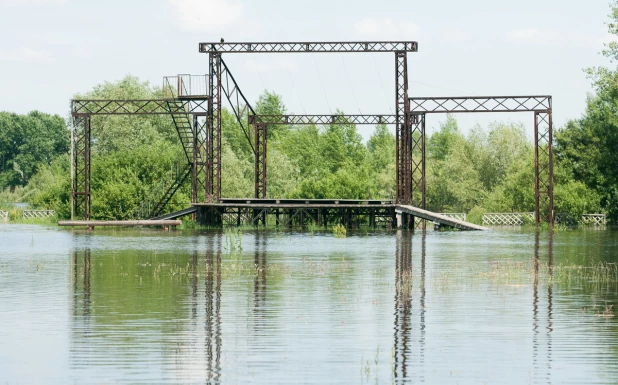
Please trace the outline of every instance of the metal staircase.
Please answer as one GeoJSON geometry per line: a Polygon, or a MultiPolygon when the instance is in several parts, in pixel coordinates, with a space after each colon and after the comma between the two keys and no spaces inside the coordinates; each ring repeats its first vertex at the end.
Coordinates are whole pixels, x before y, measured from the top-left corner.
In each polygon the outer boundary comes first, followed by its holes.
{"type": "Polygon", "coordinates": [[[174,124],[175,126],[185,154],[189,163],[193,161],[194,148],[193,135],[193,126],[190,115],[186,110],[186,104],[181,100],[173,99],[167,101],[167,105],[174,124]],[[177,114],[178,112],[182,112],[182,114],[177,114]]]}

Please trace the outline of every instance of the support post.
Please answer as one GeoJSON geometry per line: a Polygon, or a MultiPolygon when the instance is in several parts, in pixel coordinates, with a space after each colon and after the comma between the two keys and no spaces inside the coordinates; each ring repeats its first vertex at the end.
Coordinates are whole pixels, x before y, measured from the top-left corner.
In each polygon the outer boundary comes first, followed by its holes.
{"type": "Polygon", "coordinates": [[[426,157],[425,134],[425,114],[411,114],[409,121],[411,126],[410,133],[410,163],[411,169],[410,174],[411,197],[412,205],[424,209],[426,208],[426,172],[425,161],[426,157]]]}
{"type": "Polygon", "coordinates": [[[552,115],[552,109],[545,111],[534,111],[534,125],[535,147],[534,151],[535,159],[535,221],[537,226],[543,221],[547,221],[552,228],[554,224],[553,175],[553,138],[552,115]]]}
{"type": "Polygon", "coordinates": [[[410,127],[409,123],[410,113],[409,115],[410,107],[408,96],[407,55],[405,51],[395,51],[396,63],[396,139],[396,188],[397,192],[396,201],[399,204],[410,204],[411,200],[411,192],[410,173],[411,169],[410,162],[410,127]]]}
{"type": "Polygon", "coordinates": [[[266,136],[267,132],[267,128],[266,124],[260,123],[254,123],[254,128],[255,152],[254,156],[255,178],[255,198],[264,199],[267,197],[267,140],[266,136]]]}
{"type": "Polygon", "coordinates": [[[73,118],[72,164],[73,170],[72,201],[73,205],[72,212],[72,220],[74,216],[83,218],[86,221],[91,219],[91,193],[90,189],[91,159],[91,120],[90,115],[80,115],[73,118]]]}
{"type": "Polygon", "coordinates": [[[208,133],[206,142],[207,168],[205,187],[206,187],[205,196],[206,202],[218,202],[221,196],[221,97],[221,54],[217,52],[211,52],[209,55],[209,85],[210,93],[209,106],[208,133]]]}

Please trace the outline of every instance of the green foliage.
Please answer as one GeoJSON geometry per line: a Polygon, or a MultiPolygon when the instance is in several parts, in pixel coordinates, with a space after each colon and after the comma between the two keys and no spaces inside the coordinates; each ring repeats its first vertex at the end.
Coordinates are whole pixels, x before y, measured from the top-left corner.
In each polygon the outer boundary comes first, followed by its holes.
{"type": "Polygon", "coordinates": [[[478,206],[475,206],[468,212],[467,217],[467,221],[473,223],[481,225],[482,223],[482,218],[483,214],[487,213],[488,211],[482,207],[478,206]]]}
{"type": "Polygon", "coordinates": [[[33,207],[44,208],[50,208],[55,210],[59,218],[70,218],[70,195],[71,191],[70,180],[70,165],[68,153],[59,156],[49,165],[41,165],[36,173],[30,181],[27,187],[32,193],[27,199],[33,207]]]}
{"type": "MultiPolygon", "coordinates": [[[[282,99],[281,96],[273,92],[267,90],[260,95],[255,107],[255,112],[259,115],[285,115],[287,111],[282,99]]],[[[280,136],[283,132],[287,131],[287,126],[283,125],[267,125],[267,138],[269,139],[280,136]]]]}
{"type": "MultiPolygon", "coordinates": [[[[557,205],[561,205],[560,209],[574,215],[598,210],[607,212],[609,221],[618,222],[618,69],[602,67],[586,69],[595,89],[595,94],[588,96],[585,114],[579,119],[570,121],[556,133],[557,178],[563,183],[556,188],[557,205]]],[[[614,36],[618,36],[618,2],[613,2],[607,31],[614,36]]],[[[613,41],[607,44],[603,54],[612,61],[618,60],[618,43],[613,41]]]]}
{"type": "Polygon", "coordinates": [[[47,114],[36,111],[32,111],[26,115],[21,115],[5,112],[0,112],[0,190],[7,188],[14,189],[18,186],[25,186],[37,170],[40,165],[50,165],[55,157],[68,151],[69,147],[69,134],[64,121],[60,116],[47,114]]]}

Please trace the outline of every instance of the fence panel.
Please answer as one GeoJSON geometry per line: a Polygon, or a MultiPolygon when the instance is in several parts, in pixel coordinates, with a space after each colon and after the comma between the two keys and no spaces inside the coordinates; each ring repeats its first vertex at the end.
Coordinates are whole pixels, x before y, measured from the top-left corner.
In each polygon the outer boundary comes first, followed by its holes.
{"type": "Polygon", "coordinates": [[[592,225],[599,226],[606,225],[606,215],[604,214],[583,214],[582,217],[581,223],[587,225],[592,225]]]}
{"type": "Polygon", "coordinates": [[[467,221],[467,214],[465,213],[442,213],[442,215],[455,219],[463,221],[467,221]]]}
{"type": "Polygon", "coordinates": [[[56,216],[56,214],[55,210],[24,210],[23,213],[23,219],[24,219],[47,218],[56,216]]]}
{"type": "Polygon", "coordinates": [[[534,212],[525,212],[523,213],[489,213],[483,214],[482,219],[482,224],[486,226],[489,225],[522,225],[526,223],[534,223],[534,212]]]}

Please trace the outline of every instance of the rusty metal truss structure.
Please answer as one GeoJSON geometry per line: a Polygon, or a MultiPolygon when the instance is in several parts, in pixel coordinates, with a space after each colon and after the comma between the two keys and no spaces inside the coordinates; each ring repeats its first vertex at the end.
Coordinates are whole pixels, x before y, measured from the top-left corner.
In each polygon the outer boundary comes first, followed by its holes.
{"type": "Polygon", "coordinates": [[[217,54],[226,53],[310,53],[317,52],[321,53],[328,52],[417,52],[418,48],[418,43],[413,41],[394,41],[388,42],[373,41],[369,42],[233,42],[229,43],[219,42],[209,42],[199,43],[199,51],[202,53],[217,54]]]}
{"type": "Polygon", "coordinates": [[[343,124],[368,124],[372,125],[381,124],[395,124],[396,120],[396,115],[370,115],[366,114],[360,115],[346,115],[342,114],[336,115],[254,115],[249,115],[249,123],[252,124],[287,125],[320,125],[343,124]]]}
{"type": "Polygon", "coordinates": [[[208,110],[207,99],[200,100],[192,99],[152,99],[130,100],[104,100],[82,99],[75,99],[71,101],[71,116],[113,115],[178,115],[198,113],[206,113],[208,110]],[[172,110],[168,107],[171,100],[179,104],[178,109],[172,110]]]}
{"type": "MultiPolygon", "coordinates": [[[[211,184],[207,188],[211,193],[207,202],[216,202],[220,195],[220,142],[221,128],[220,124],[221,92],[226,96],[254,153],[255,171],[255,198],[267,199],[267,135],[268,127],[274,125],[333,124],[396,124],[396,130],[398,177],[397,202],[405,204],[413,203],[410,199],[410,179],[402,179],[412,171],[413,166],[409,166],[408,172],[401,172],[399,167],[403,167],[412,161],[411,143],[420,140],[424,144],[424,135],[419,135],[418,131],[421,127],[409,113],[407,62],[407,53],[418,51],[418,43],[413,41],[374,41],[370,42],[209,42],[199,43],[199,52],[209,54],[209,66],[211,98],[209,100],[209,113],[211,124],[208,129],[208,133],[218,144],[213,147],[209,144],[205,148],[213,148],[214,154],[208,154],[209,169],[215,173],[207,176],[211,184]],[[222,54],[228,53],[358,53],[387,52],[394,53],[396,61],[397,114],[365,115],[257,115],[240,90],[237,83],[222,58],[222,54]],[[248,116],[248,128],[243,123],[245,112],[248,116]],[[215,194],[218,188],[219,195],[215,194]]],[[[424,201],[419,203],[424,207],[424,201]]]]}
{"type": "MultiPolygon", "coordinates": [[[[267,199],[267,134],[271,125],[390,124],[395,125],[396,152],[396,204],[417,206],[424,209],[426,205],[425,140],[426,114],[436,113],[485,112],[533,112],[535,124],[535,195],[537,224],[541,218],[541,210],[553,224],[553,170],[551,104],[551,96],[510,96],[413,98],[409,96],[407,55],[411,52],[418,52],[418,43],[413,41],[336,42],[221,42],[199,42],[199,52],[208,54],[208,74],[199,76],[185,75],[164,78],[163,95],[167,98],[143,100],[73,100],[71,108],[74,124],[73,143],[73,207],[76,216],[90,219],[90,189],[91,117],[97,115],[170,115],[177,129],[190,169],[192,203],[206,203],[215,204],[221,201],[222,166],[221,161],[222,117],[222,101],[227,100],[254,154],[255,168],[255,198],[267,199]],[[225,53],[368,53],[387,52],[394,54],[395,80],[395,114],[355,115],[258,115],[246,98],[222,57],[225,53]]],[[[211,209],[201,213],[205,223],[222,224],[224,211],[211,209]]],[[[154,207],[163,208],[166,203],[161,202],[154,207]]],[[[165,194],[166,199],[171,198],[172,192],[165,194]]],[[[176,191],[177,184],[169,189],[176,191]]]]}
{"type": "Polygon", "coordinates": [[[534,96],[490,96],[468,97],[415,97],[409,98],[410,112],[414,126],[420,127],[411,131],[419,133],[411,141],[411,149],[412,159],[406,160],[406,165],[400,169],[406,174],[402,179],[412,187],[412,196],[421,196],[421,201],[424,205],[426,180],[425,171],[425,115],[435,113],[532,112],[534,117],[534,151],[535,221],[537,225],[544,220],[553,226],[554,222],[553,177],[553,138],[552,115],[552,97],[547,95],[534,96]],[[408,173],[408,164],[412,165],[408,173]],[[411,183],[406,182],[409,176],[411,183]],[[420,137],[424,138],[420,140],[414,139],[420,137]]]}
{"type": "Polygon", "coordinates": [[[188,167],[192,172],[183,173],[182,178],[173,181],[163,194],[153,204],[157,211],[151,213],[155,216],[161,212],[174,193],[189,175],[191,176],[192,203],[206,200],[200,197],[202,190],[204,198],[208,196],[209,169],[213,164],[206,161],[208,138],[206,126],[209,109],[209,97],[188,95],[184,82],[187,75],[178,76],[178,90],[174,91],[175,98],[121,100],[77,99],[71,101],[72,129],[71,147],[72,151],[72,174],[71,217],[86,220],[91,220],[91,167],[92,145],[92,118],[98,116],[129,115],[141,116],[148,115],[170,115],[176,129],[186,157],[188,167]]]}

